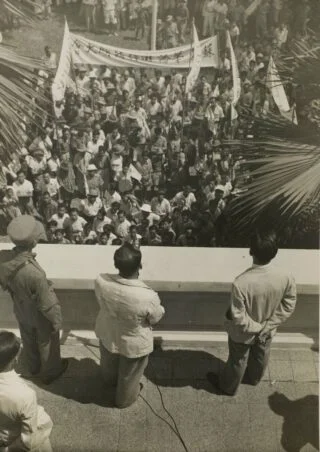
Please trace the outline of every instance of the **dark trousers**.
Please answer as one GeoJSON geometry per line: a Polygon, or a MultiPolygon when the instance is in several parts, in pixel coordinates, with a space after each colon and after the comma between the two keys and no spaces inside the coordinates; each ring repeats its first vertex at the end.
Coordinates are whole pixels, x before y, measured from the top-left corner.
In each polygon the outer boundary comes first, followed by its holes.
{"type": "Polygon", "coordinates": [[[60,352],[60,343],[59,332],[52,332],[48,330],[47,325],[44,329],[38,328],[34,328],[25,324],[19,323],[19,327],[20,331],[23,348],[23,353],[29,370],[32,374],[36,374],[40,373],[41,378],[45,379],[57,375],[61,370],[62,364],[60,352]]]}
{"type": "Polygon", "coordinates": [[[128,358],[122,355],[111,353],[100,343],[100,350],[101,356],[100,365],[103,378],[107,385],[112,386],[116,386],[116,396],[115,403],[118,408],[125,408],[133,404],[138,398],[140,391],[140,381],[147,366],[148,362],[148,355],[137,358],[128,358]]]}
{"type": "Polygon", "coordinates": [[[230,337],[228,338],[229,354],[228,359],[223,370],[219,376],[219,384],[221,389],[225,392],[231,395],[236,393],[243,379],[243,377],[248,384],[256,385],[259,383],[263,376],[269,361],[271,341],[271,337],[268,338],[265,343],[261,343],[257,340],[251,344],[238,343],[233,341],[230,337]]]}

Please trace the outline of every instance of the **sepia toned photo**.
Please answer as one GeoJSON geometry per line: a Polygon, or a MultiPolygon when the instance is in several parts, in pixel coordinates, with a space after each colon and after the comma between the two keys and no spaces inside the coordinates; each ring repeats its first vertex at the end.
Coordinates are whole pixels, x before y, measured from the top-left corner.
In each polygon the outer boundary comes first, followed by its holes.
{"type": "Polygon", "coordinates": [[[319,452],[320,101],[320,0],[0,0],[0,452],[319,452]]]}

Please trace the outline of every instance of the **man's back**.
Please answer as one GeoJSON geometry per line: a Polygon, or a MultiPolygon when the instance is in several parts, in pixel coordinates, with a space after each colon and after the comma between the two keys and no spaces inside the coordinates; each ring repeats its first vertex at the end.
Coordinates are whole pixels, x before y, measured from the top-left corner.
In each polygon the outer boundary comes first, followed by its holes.
{"type": "Polygon", "coordinates": [[[153,348],[153,343],[151,325],[159,321],[165,311],[160,304],[160,300],[156,292],[137,279],[126,279],[116,275],[110,275],[104,274],[98,276],[95,285],[95,291],[100,307],[100,311],[97,318],[96,327],[96,333],[103,343],[106,348],[112,353],[119,353],[128,357],[137,357],[145,355],[151,352],[153,348]]]}
{"type": "Polygon", "coordinates": [[[274,316],[280,320],[281,314],[281,309],[277,315],[277,310],[282,302],[289,305],[291,302],[295,305],[296,297],[296,289],[294,279],[291,275],[284,272],[272,264],[266,265],[254,265],[236,278],[232,287],[231,304],[231,315],[233,319],[231,322],[229,333],[234,341],[241,342],[249,342],[254,339],[256,333],[255,328],[257,324],[261,324],[274,316]]]}

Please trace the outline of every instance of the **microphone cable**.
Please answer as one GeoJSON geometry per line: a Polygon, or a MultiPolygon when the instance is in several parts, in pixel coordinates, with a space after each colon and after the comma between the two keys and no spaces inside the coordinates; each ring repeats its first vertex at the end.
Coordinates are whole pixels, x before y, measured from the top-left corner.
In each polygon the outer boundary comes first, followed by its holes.
{"type": "Polygon", "coordinates": [[[174,425],[174,428],[169,421],[168,421],[163,417],[157,413],[150,403],[150,402],[147,401],[145,397],[140,394],[141,399],[143,400],[153,413],[153,414],[167,424],[177,437],[181,443],[185,451],[186,452],[190,452],[182,436],[174,418],[167,408],[166,407],[164,402],[163,395],[157,382],[157,377],[153,364],[149,360],[149,364],[151,368],[154,375],[155,380],[155,384],[160,396],[160,398],[163,409],[167,414],[172,421],[174,425]]]}

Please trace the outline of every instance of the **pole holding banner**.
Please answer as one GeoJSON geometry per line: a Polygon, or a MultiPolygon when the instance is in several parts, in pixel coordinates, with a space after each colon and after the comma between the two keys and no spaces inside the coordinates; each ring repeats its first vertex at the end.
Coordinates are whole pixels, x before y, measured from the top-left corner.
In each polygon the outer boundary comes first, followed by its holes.
{"type": "Polygon", "coordinates": [[[156,41],[157,29],[157,25],[158,5],[158,0],[153,0],[152,7],[152,16],[151,35],[151,50],[156,50],[156,41]]]}

